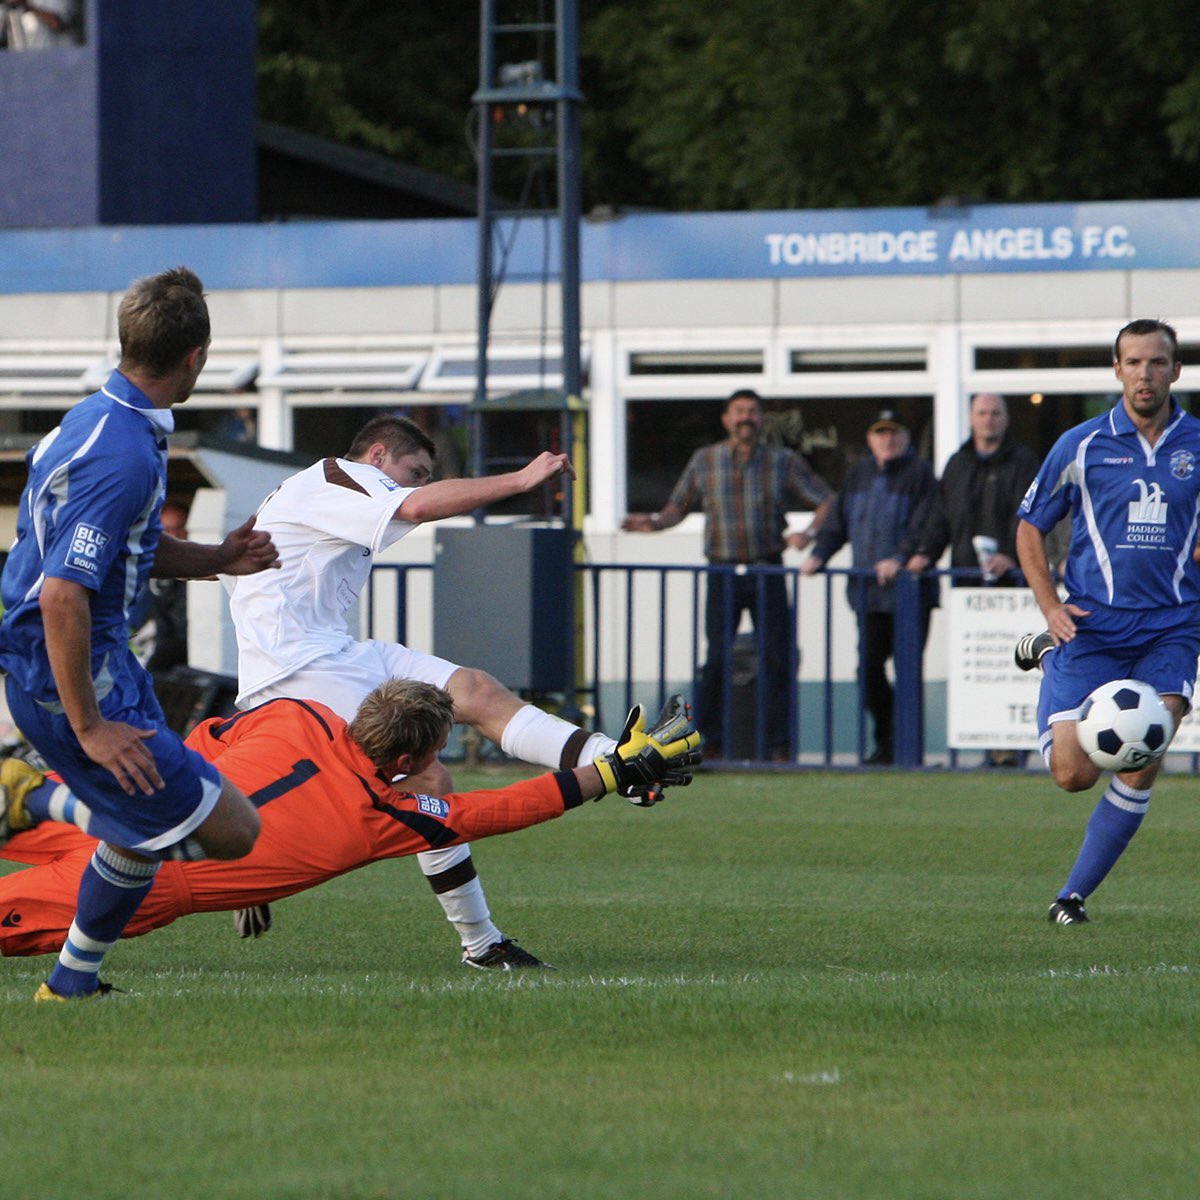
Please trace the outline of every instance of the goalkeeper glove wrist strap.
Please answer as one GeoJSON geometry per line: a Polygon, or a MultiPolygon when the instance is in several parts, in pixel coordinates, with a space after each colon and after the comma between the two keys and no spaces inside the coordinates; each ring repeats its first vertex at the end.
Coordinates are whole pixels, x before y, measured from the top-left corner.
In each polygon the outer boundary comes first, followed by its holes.
{"type": "Polygon", "coordinates": [[[606,795],[618,791],[619,783],[616,767],[619,761],[614,753],[596,758],[592,763],[599,773],[606,795]]]}

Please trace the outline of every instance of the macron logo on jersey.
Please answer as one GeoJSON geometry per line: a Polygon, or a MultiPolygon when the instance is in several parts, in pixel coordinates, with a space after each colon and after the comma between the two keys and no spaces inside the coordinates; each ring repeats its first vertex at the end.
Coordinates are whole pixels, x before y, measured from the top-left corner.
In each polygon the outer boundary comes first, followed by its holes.
{"type": "Polygon", "coordinates": [[[72,537],[65,565],[96,575],[99,571],[99,559],[109,540],[109,535],[99,528],[82,522],[77,525],[72,537]]]}

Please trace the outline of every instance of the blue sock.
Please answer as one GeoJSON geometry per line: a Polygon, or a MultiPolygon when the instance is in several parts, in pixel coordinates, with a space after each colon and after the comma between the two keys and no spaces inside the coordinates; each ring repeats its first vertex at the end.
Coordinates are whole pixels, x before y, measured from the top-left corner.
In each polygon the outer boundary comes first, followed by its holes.
{"type": "Polygon", "coordinates": [[[62,782],[46,779],[43,783],[27,792],[24,803],[26,812],[35,825],[47,820],[74,824],[87,834],[91,816],[91,810],[62,782]]]}
{"type": "Polygon", "coordinates": [[[1114,777],[1090,818],[1079,854],[1059,897],[1063,898],[1075,893],[1085,899],[1097,888],[1115,864],[1140,826],[1148,809],[1150,791],[1135,790],[1114,777]]]}
{"type": "Polygon", "coordinates": [[[58,961],[47,982],[53,992],[62,997],[96,991],[100,966],[107,952],[117,941],[151,886],[160,863],[128,859],[102,842],[98,846],[81,879],[77,911],[58,961]]]}

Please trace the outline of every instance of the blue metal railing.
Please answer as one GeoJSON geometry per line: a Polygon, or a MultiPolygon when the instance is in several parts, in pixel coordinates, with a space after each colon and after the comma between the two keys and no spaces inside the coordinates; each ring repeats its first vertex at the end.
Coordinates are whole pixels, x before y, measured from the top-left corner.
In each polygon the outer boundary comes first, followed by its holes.
{"type": "MultiPolygon", "coordinates": [[[[861,569],[830,569],[801,589],[799,570],[784,566],[670,565],[613,562],[580,564],[585,599],[578,617],[584,637],[576,690],[590,699],[594,727],[615,729],[635,701],[656,707],[677,689],[696,698],[707,650],[702,621],[710,578],[730,596],[735,580],[753,590],[754,634],[728,637],[720,670],[725,759],[779,767],[767,736],[773,702],[768,687],[767,592],[772,580],[781,579],[786,597],[786,714],[786,763],[828,766],[864,758],[869,747],[861,662],[856,684],[835,678],[836,637],[857,634],[856,622],[835,621],[835,608],[847,601],[835,592],[846,580],[853,608],[862,608],[873,572],[861,569]],[[815,628],[802,601],[816,584],[823,586],[823,619],[815,628]],[[822,667],[805,682],[799,680],[800,655],[806,650],[822,667]]],[[[894,759],[897,766],[920,767],[924,760],[925,718],[920,580],[902,571],[895,583],[895,639],[893,661],[895,704],[894,759]]],[[[431,597],[430,564],[385,564],[375,568],[366,602],[367,627],[407,644],[409,640],[410,579],[415,574],[431,597]],[[394,581],[390,604],[379,586],[385,578],[394,581]]],[[[978,578],[977,572],[955,570],[932,574],[978,578]]]]}

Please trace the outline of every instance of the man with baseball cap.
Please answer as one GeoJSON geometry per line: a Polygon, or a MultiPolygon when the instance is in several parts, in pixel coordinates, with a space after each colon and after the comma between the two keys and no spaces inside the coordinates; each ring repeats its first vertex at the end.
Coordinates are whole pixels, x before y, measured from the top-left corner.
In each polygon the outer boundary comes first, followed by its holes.
{"type": "MultiPolygon", "coordinates": [[[[800,568],[804,574],[816,574],[847,541],[851,546],[853,567],[871,570],[871,578],[849,577],[848,598],[858,617],[860,666],[864,704],[872,718],[875,748],[863,761],[878,766],[893,762],[894,696],[885,668],[894,651],[895,580],[916,548],[936,486],[932,467],[912,449],[909,430],[893,408],[880,410],[867,428],[866,440],[870,454],[850,468],[809,557],[800,568]]],[[[921,646],[927,637],[930,611],[937,602],[937,580],[933,578],[921,581],[921,646]]]]}

